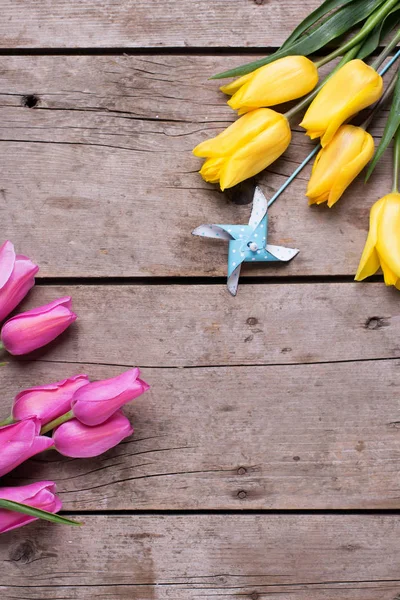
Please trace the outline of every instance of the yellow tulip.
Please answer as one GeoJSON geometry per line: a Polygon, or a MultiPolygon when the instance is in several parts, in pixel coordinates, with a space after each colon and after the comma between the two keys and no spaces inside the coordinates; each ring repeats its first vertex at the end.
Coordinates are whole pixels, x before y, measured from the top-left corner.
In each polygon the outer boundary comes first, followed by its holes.
{"type": "Polygon", "coordinates": [[[346,64],[333,75],[322,88],[309,107],[300,125],[307,130],[306,134],[312,139],[320,137],[322,146],[327,145],[332,139],[339,127],[352,116],[375,102],[381,97],[383,89],[383,82],[381,77],[374,69],[358,59],[354,59],[346,64]]]}
{"type": "Polygon", "coordinates": [[[381,267],[386,285],[393,285],[400,290],[400,194],[396,191],[385,196],[376,202],[373,206],[370,213],[370,228],[368,236],[355,279],[358,281],[362,280],[372,275],[381,267]]]}
{"type": "Polygon", "coordinates": [[[222,92],[233,96],[227,103],[230,107],[242,114],[256,108],[273,106],[302,97],[314,89],[318,81],[318,70],[314,63],[304,56],[287,56],[264,66],[220,88],[222,92]]]}
{"type": "Polygon", "coordinates": [[[207,158],[200,172],[204,180],[213,183],[220,183],[221,190],[231,187],[255,175],[263,170],[278,158],[287,148],[291,140],[291,132],[289,124],[284,115],[267,108],[261,108],[250,112],[241,117],[216,137],[201,143],[193,150],[195,156],[207,158]]]}
{"type": "Polygon", "coordinates": [[[338,130],[328,145],[321,149],[316,158],[308,185],[306,195],[309,199],[309,204],[318,204],[327,201],[328,207],[332,207],[339,199],[350,184],[372,158],[374,151],[374,142],[372,136],[362,128],[351,125],[342,125],[338,130]]]}

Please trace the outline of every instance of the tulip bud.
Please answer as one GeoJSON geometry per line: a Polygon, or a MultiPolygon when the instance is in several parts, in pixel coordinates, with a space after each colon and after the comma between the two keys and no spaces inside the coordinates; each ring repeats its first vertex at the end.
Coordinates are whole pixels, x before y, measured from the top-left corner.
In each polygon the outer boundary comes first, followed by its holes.
{"type": "Polygon", "coordinates": [[[80,388],[88,384],[90,379],[85,375],[78,375],[71,378],[52,384],[30,388],[21,392],[15,397],[12,412],[13,419],[16,421],[23,420],[32,417],[38,418],[41,422],[42,426],[68,412],[71,408],[71,403],[74,393],[80,388]]]}
{"type": "Polygon", "coordinates": [[[129,436],[133,433],[133,429],[128,419],[120,411],[115,413],[106,421],[99,425],[92,427],[85,425],[76,419],[71,420],[62,424],[54,430],[53,435],[54,444],[58,452],[65,456],[76,458],[84,458],[97,456],[105,452],[120,443],[124,438],[129,436]]]}
{"type": "Polygon", "coordinates": [[[40,436],[40,422],[36,419],[30,419],[0,428],[0,478],[31,457],[53,446],[53,441],[50,437],[40,436]]]}
{"type": "Polygon", "coordinates": [[[140,370],[136,368],[128,371],[116,377],[106,380],[89,383],[75,392],[72,402],[72,408],[74,416],[85,425],[92,426],[100,424],[107,420],[114,413],[124,405],[142,394],[149,389],[149,385],[139,378],[140,370]]]}
{"type": "Polygon", "coordinates": [[[265,65],[227,85],[220,87],[221,91],[233,97],[227,103],[232,108],[242,114],[256,108],[268,107],[284,103],[301,97],[313,90],[318,81],[318,70],[314,63],[304,56],[287,56],[265,65]]]}
{"type": "Polygon", "coordinates": [[[193,151],[195,156],[207,158],[200,172],[204,180],[213,183],[219,182],[222,190],[229,188],[255,175],[263,170],[278,158],[287,148],[291,139],[291,132],[289,124],[285,116],[267,108],[260,108],[246,114],[233,123],[225,130],[214,138],[200,143],[193,151]]]}
{"type": "Polygon", "coordinates": [[[309,199],[309,204],[319,204],[326,201],[331,208],[339,199],[350,184],[372,158],[374,151],[374,142],[372,136],[360,127],[349,125],[342,125],[338,130],[328,145],[321,149],[316,158],[308,185],[306,194],[309,199]]]}
{"type": "Polygon", "coordinates": [[[17,315],[6,322],[3,327],[1,333],[1,340],[6,350],[13,355],[19,355],[28,353],[49,343],[62,333],[72,322],[76,320],[77,315],[71,311],[71,297],[63,297],[48,304],[17,315]]]}
{"type": "Polygon", "coordinates": [[[361,110],[371,105],[381,97],[383,90],[383,81],[381,76],[372,68],[359,59],[354,59],[343,66],[330,78],[317,95],[309,107],[300,125],[307,130],[306,135],[313,139],[321,136],[321,145],[325,146],[331,141],[336,132],[342,124],[361,110]]]}
{"type": "MultiPolygon", "coordinates": [[[[20,503],[38,509],[53,513],[57,513],[62,508],[62,502],[56,495],[56,486],[54,482],[50,481],[44,481],[18,487],[10,487],[0,488],[0,499],[3,499],[20,503]]],[[[38,518],[6,509],[0,509],[0,534],[22,526],[36,520],[38,518]]]]}
{"type": "Polygon", "coordinates": [[[0,321],[3,321],[6,316],[18,305],[33,286],[35,281],[35,275],[40,269],[26,257],[22,255],[16,255],[13,244],[7,240],[0,248],[0,321]]]}
{"type": "Polygon", "coordinates": [[[372,275],[381,267],[386,285],[393,285],[400,290],[400,193],[394,192],[383,197],[374,204],[370,212],[370,228],[366,243],[355,278],[358,282],[372,275]]]}

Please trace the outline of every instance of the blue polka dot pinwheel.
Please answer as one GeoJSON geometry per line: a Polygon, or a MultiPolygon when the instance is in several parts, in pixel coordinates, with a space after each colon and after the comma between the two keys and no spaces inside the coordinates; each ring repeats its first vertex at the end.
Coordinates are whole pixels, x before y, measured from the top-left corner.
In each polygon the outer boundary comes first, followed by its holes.
{"type": "Polygon", "coordinates": [[[202,225],[193,230],[192,234],[200,236],[224,240],[229,242],[228,259],[228,275],[227,286],[230,293],[236,296],[241,266],[245,262],[267,262],[288,261],[298,254],[299,250],[267,244],[268,203],[260,188],[256,186],[254,194],[252,211],[248,225],[202,225]]]}

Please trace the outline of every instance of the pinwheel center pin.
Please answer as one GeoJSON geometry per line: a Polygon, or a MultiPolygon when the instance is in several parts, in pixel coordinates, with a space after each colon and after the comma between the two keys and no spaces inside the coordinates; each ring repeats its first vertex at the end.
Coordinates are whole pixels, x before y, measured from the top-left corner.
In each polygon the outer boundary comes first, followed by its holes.
{"type": "Polygon", "coordinates": [[[256,242],[252,241],[248,243],[248,246],[252,252],[256,252],[259,248],[256,242]]]}

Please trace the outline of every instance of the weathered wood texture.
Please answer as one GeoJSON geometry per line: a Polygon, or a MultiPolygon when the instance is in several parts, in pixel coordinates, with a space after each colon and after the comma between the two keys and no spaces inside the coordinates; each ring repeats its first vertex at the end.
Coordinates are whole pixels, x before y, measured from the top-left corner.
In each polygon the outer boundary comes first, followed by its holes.
{"type": "Polygon", "coordinates": [[[267,284],[242,285],[236,298],[230,296],[224,285],[182,285],[46,286],[37,288],[23,305],[22,309],[43,304],[67,293],[72,296],[79,319],[59,341],[37,352],[36,356],[51,361],[170,367],[302,363],[391,358],[400,358],[400,321],[397,290],[387,288],[381,283],[324,283],[320,284],[293,284],[289,285],[267,284]]]}
{"type": "MultiPolygon", "coordinates": [[[[40,263],[42,276],[225,276],[227,244],[191,237],[191,230],[203,222],[225,223],[247,223],[251,207],[233,205],[213,186],[204,183],[197,172],[202,162],[190,153],[197,143],[218,133],[234,118],[215,82],[206,82],[212,73],[243,61],[247,57],[169,56],[22,56],[1,58],[1,81],[0,164],[1,174],[0,215],[3,236],[13,239],[20,251],[33,257],[40,263]],[[36,101],[30,95],[37,95],[36,108],[27,108],[36,101]]],[[[373,202],[389,189],[391,158],[386,154],[366,188],[361,177],[332,210],[325,206],[309,208],[304,194],[311,167],[305,170],[271,209],[269,221],[269,242],[299,248],[301,253],[288,265],[243,266],[244,275],[347,275],[355,273],[367,234],[369,209],[373,202]]],[[[290,150],[259,179],[267,195],[271,195],[307,154],[312,146],[303,133],[295,132],[290,150]]],[[[381,135],[383,120],[378,120],[374,133],[381,135]]]]}
{"type": "Polygon", "coordinates": [[[175,516],[85,517],[85,526],[80,529],[40,524],[2,536],[0,543],[0,558],[4,566],[0,580],[1,600],[75,600],[99,598],[133,600],[204,600],[243,598],[247,600],[270,598],[321,600],[395,600],[400,592],[399,568],[400,552],[399,548],[400,522],[397,516],[354,516],[349,515],[233,516],[175,516]]]}
{"type": "Polygon", "coordinates": [[[119,374],[124,365],[144,364],[143,375],[152,385],[151,391],[126,409],[135,424],[135,436],[102,457],[91,460],[64,460],[55,455],[41,456],[17,470],[9,482],[56,478],[67,508],[79,510],[103,509],[340,508],[399,508],[400,475],[397,466],[400,455],[398,392],[400,372],[398,360],[364,360],[398,356],[399,321],[397,296],[378,284],[324,284],[316,285],[244,285],[236,301],[218,286],[133,286],[36,289],[30,300],[31,306],[71,291],[80,320],[49,352],[38,353],[39,361],[32,363],[13,361],[2,371],[1,415],[7,416],[11,398],[24,387],[46,383],[86,371],[95,380],[119,374]],[[309,364],[240,367],[233,364],[318,362],[309,364]],[[350,361],[333,364],[320,364],[331,360],[350,361]]]}
{"type": "MultiPolygon", "coordinates": [[[[78,460],[65,459],[54,453],[37,457],[14,472],[3,484],[12,484],[52,478],[57,482],[66,510],[148,509],[287,509],[400,508],[400,445],[398,391],[400,384],[400,361],[368,361],[325,365],[184,369],[143,369],[143,376],[151,385],[151,391],[124,410],[135,426],[135,434],[111,451],[96,459],[78,460]]],[[[83,371],[97,379],[117,375],[121,369],[88,365],[45,365],[37,363],[26,370],[21,366],[8,369],[2,379],[1,414],[8,414],[10,399],[23,387],[47,382],[63,378],[83,371]]]]}
{"type": "Polygon", "coordinates": [[[100,3],[95,1],[65,0],[0,0],[1,15],[0,38],[2,48],[66,48],[89,47],[97,48],[114,47],[184,47],[268,47],[278,46],[284,41],[291,31],[316,5],[315,0],[305,0],[298,5],[291,0],[193,0],[125,0],[121,2],[105,0],[100,3]]]}

